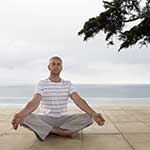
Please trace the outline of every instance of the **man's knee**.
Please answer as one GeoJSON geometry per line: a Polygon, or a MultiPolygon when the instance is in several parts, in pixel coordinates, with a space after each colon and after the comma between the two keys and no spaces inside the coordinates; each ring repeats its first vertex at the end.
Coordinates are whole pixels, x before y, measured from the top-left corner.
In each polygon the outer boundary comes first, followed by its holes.
{"type": "Polygon", "coordinates": [[[29,114],[24,118],[23,123],[28,122],[34,119],[36,116],[36,115],[32,113],[30,114],[29,114]]]}
{"type": "Polygon", "coordinates": [[[93,123],[93,119],[92,116],[87,113],[85,113],[84,116],[86,121],[92,124],[93,123]]]}

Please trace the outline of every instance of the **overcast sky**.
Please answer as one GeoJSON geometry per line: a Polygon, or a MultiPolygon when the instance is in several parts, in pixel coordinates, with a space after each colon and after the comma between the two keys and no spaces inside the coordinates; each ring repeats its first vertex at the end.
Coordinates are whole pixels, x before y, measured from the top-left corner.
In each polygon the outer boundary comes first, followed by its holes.
{"type": "Polygon", "coordinates": [[[104,40],[105,37],[103,33],[98,35],[87,42],[83,42],[83,37],[77,35],[78,31],[80,30],[87,19],[98,15],[103,9],[101,0],[35,0],[6,0],[0,2],[0,76],[0,84],[15,83],[35,83],[42,79],[49,77],[49,72],[47,68],[49,57],[56,55],[61,56],[64,62],[63,70],[60,76],[65,79],[70,80],[74,83],[146,83],[150,83],[150,53],[149,48],[144,47],[140,49],[138,45],[126,50],[122,50],[119,54],[117,51],[119,44],[108,48],[106,43],[104,40]]]}

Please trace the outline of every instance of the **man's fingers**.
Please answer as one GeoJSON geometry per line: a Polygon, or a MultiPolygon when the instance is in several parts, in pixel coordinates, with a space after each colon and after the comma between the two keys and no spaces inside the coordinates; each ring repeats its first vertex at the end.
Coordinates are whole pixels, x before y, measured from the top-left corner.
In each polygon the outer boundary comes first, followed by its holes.
{"type": "Polygon", "coordinates": [[[102,126],[103,124],[104,126],[104,122],[97,122],[97,124],[102,126]]]}
{"type": "Polygon", "coordinates": [[[98,113],[96,117],[95,115],[95,120],[97,123],[97,124],[102,126],[103,125],[104,125],[105,120],[100,113],[99,114],[98,113]]]}
{"type": "Polygon", "coordinates": [[[104,123],[101,119],[97,119],[95,120],[98,125],[103,125],[104,123]]]}
{"type": "Polygon", "coordinates": [[[15,121],[12,121],[11,123],[12,125],[15,124],[15,121]]]}
{"type": "Polygon", "coordinates": [[[104,125],[104,121],[99,120],[97,123],[99,124],[97,125],[104,125]]]}
{"type": "Polygon", "coordinates": [[[105,121],[105,120],[101,114],[98,114],[99,118],[103,121],[105,121]]]}
{"type": "Polygon", "coordinates": [[[104,125],[104,122],[101,123],[99,125],[103,126],[101,125],[104,125]]]}
{"type": "Polygon", "coordinates": [[[13,129],[16,129],[16,123],[13,123],[15,124],[11,124],[13,125],[13,129]]]}
{"type": "Polygon", "coordinates": [[[16,114],[13,118],[11,123],[14,124],[14,121],[15,123],[18,118],[18,115],[16,114]]]}
{"type": "Polygon", "coordinates": [[[18,114],[15,114],[12,120],[11,124],[12,124],[14,129],[17,129],[19,124],[21,124],[23,121],[22,117],[17,113],[18,114]]]}
{"type": "Polygon", "coordinates": [[[13,126],[13,129],[17,130],[19,123],[15,123],[13,126]]]}
{"type": "Polygon", "coordinates": [[[19,118],[17,119],[12,121],[13,129],[17,130],[15,129],[17,129],[19,124],[20,124],[20,119],[19,118]]]}
{"type": "Polygon", "coordinates": [[[13,129],[17,130],[18,126],[18,124],[14,124],[13,127],[13,129]]]}
{"type": "Polygon", "coordinates": [[[106,121],[105,120],[102,116],[101,119],[102,121],[106,121]]]}
{"type": "Polygon", "coordinates": [[[98,116],[97,118],[96,116],[96,119],[100,119],[101,121],[105,121],[105,120],[102,116],[98,116]]]}

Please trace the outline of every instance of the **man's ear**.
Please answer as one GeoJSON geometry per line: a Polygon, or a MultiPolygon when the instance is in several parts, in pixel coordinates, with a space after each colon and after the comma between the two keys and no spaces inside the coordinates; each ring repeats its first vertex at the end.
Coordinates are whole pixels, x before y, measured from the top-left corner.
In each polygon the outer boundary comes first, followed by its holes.
{"type": "Polygon", "coordinates": [[[50,70],[50,66],[48,64],[48,70],[50,70]]]}

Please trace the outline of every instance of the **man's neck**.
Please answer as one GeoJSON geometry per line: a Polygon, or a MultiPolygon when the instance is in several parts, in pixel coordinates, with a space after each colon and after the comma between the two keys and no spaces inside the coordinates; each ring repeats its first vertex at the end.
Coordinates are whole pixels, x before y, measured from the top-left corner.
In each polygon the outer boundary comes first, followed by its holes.
{"type": "Polygon", "coordinates": [[[54,82],[60,82],[61,80],[62,79],[58,76],[51,75],[49,76],[49,80],[50,80],[54,82]]]}

